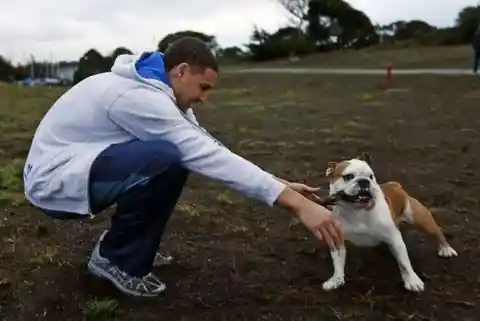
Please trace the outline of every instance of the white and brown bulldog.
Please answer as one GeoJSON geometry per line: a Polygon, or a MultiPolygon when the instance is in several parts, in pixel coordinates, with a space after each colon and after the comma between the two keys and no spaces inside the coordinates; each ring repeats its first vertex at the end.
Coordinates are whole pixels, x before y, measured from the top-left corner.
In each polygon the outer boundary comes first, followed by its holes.
{"type": "MultiPolygon", "coordinates": [[[[371,167],[371,158],[367,153],[363,153],[360,157],[336,163],[330,162],[325,174],[329,178],[330,197],[334,198],[333,212],[342,224],[344,239],[358,246],[375,246],[381,243],[387,243],[398,263],[405,288],[410,291],[420,292],[424,290],[424,284],[412,267],[402,235],[398,227],[400,223],[405,222],[435,237],[438,244],[438,256],[443,257],[450,257],[457,256],[457,252],[448,243],[441,229],[435,221],[430,211],[416,199],[408,194],[398,182],[377,183],[374,173],[371,167]]],[[[333,276],[323,284],[323,289],[327,291],[339,288],[345,283],[344,276],[344,271],[346,256],[346,249],[344,244],[337,250],[331,252],[334,270],[333,276]]]]}

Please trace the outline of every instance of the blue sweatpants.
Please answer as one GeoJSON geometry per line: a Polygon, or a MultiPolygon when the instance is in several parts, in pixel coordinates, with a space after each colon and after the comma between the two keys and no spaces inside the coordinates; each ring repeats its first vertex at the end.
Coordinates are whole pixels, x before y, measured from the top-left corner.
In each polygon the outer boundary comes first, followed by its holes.
{"type": "MultiPolygon", "coordinates": [[[[164,229],[179,198],[188,177],[188,171],[179,165],[179,152],[176,146],[166,141],[145,141],[135,140],[129,142],[112,145],[101,153],[93,163],[90,175],[90,198],[93,212],[98,213],[113,204],[117,205],[111,220],[111,226],[100,245],[100,254],[109,260],[130,275],[140,277],[150,272],[157,251],[163,235],[164,229]]],[[[50,216],[61,219],[67,219],[79,216],[75,214],[46,211],[50,216]]]]}

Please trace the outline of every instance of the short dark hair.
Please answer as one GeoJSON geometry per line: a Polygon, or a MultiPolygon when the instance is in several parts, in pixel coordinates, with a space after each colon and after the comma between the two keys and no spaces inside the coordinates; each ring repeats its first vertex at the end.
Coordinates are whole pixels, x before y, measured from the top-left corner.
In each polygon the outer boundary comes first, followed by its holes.
{"type": "Polygon", "coordinates": [[[218,72],[219,67],[215,56],[212,51],[205,42],[198,38],[194,37],[183,37],[172,42],[164,52],[164,59],[166,71],[168,72],[176,66],[182,63],[187,63],[193,67],[196,71],[203,72],[208,68],[218,72]]]}

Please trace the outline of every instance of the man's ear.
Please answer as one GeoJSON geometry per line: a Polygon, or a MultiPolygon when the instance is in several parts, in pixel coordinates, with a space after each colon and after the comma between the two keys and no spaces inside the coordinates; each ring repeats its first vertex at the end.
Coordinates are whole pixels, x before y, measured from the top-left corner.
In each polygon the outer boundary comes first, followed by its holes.
{"type": "Polygon", "coordinates": [[[333,174],[337,163],[335,162],[328,162],[328,166],[325,172],[326,177],[331,177],[333,174]]]}
{"type": "Polygon", "coordinates": [[[176,71],[175,69],[176,76],[181,77],[186,73],[189,68],[189,67],[188,63],[184,63],[186,62],[180,64],[175,67],[176,71]]]}
{"type": "Polygon", "coordinates": [[[368,152],[364,152],[359,156],[358,155],[357,159],[364,161],[370,166],[372,166],[372,159],[369,153],[368,152]]]}

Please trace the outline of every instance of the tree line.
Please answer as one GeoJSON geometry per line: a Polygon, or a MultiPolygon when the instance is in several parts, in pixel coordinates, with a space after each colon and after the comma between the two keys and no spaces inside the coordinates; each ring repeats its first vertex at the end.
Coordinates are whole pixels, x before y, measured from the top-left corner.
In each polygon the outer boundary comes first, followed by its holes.
{"type": "MultiPolygon", "coordinates": [[[[402,45],[444,46],[459,45],[469,43],[480,24],[480,6],[467,6],[459,11],[455,20],[453,26],[441,28],[429,24],[422,20],[396,21],[386,25],[374,24],[368,15],[343,0],[278,0],[289,13],[291,18],[289,25],[281,27],[274,32],[270,33],[265,30],[255,27],[248,42],[244,46],[220,47],[215,36],[192,30],[186,30],[166,35],[158,44],[156,49],[163,52],[173,40],[186,36],[193,36],[204,40],[216,54],[222,63],[244,61],[265,61],[322,52],[351,49],[356,50],[377,45],[395,46],[402,45]]],[[[117,56],[124,53],[132,53],[127,47],[119,47],[107,56],[103,56],[95,49],[90,49],[78,60],[78,67],[74,77],[75,83],[91,75],[109,70],[117,56]]],[[[27,77],[30,65],[14,66],[0,55],[0,79],[5,81],[27,77]]],[[[49,69],[37,62],[35,68],[40,71],[49,69]]]]}

